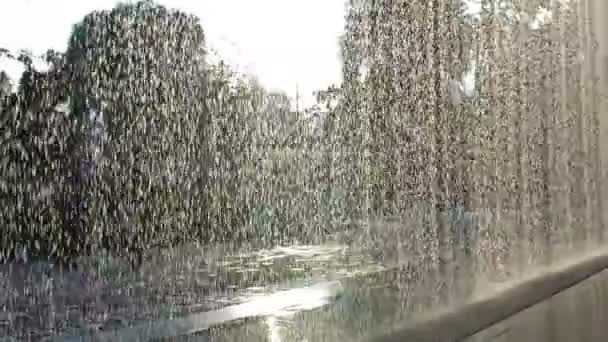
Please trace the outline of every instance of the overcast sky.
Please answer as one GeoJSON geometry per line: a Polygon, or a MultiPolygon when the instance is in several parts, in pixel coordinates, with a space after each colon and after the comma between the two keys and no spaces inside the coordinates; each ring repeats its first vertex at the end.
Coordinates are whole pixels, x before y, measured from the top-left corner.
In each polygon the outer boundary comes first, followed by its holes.
{"type": "MultiPolygon", "coordinates": [[[[293,98],[297,84],[306,103],[312,100],[311,92],[339,81],[340,75],[337,40],[344,27],[344,0],[160,0],[156,2],[168,7],[182,9],[200,17],[209,45],[240,70],[255,74],[267,88],[284,90],[293,98]]],[[[32,50],[35,54],[42,53],[50,48],[64,51],[72,26],[88,13],[97,9],[110,9],[116,4],[117,0],[2,0],[0,4],[0,46],[14,51],[23,48],[32,50]]],[[[15,65],[1,60],[0,69],[7,69],[16,78],[19,72],[15,65]]]]}

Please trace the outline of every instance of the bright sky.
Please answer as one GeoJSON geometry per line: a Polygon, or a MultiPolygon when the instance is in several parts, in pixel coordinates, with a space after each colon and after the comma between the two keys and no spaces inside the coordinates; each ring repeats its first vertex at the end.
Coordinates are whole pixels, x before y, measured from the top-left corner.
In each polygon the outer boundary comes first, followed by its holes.
{"type": "MultiPolygon", "coordinates": [[[[294,98],[297,84],[303,103],[312,103],[312,93],[340,80],[340,65],[338,57],[338,37],[344,27],[345,0],[158,0],[157,2],[168,7],[181,9],[199,16],[206,33],[208,45],[240,70],[255,74],[267,88],[283,90],[294,98]]],[[[2,0],[0,6],[0,46],[15,51],[23,48],[32,50],[36,55],[50,48],[64,52],[72,26],[88,13],[97,9],[111,9],[117,0],[2,0]]],[[[0,69],[7,69],[15,79],[20,71],[12,64],[0,60],[0,69]]]]}

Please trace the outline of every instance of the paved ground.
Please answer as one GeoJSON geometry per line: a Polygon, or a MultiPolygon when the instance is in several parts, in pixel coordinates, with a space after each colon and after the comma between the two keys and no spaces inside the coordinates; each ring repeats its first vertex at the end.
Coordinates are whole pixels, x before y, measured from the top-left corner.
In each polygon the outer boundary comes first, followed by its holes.
{"type": "Polygon", "coordinates": [[[445,227],[452,232],[445,248],[440,248],[431,229],[413,229],[414,224],[399,222],[374,222],[358,232],[343,232],[315,246],[295,246],[269,249],[230,248],[225,246],[205,247],[187,246],[155,254],[136,272],[131,272],[125,262],[106,257],[83,260],[78,271],[60,272],[44,264],[0,265],[0,337],[12,336],[22,340],[45,340],[52,336],[101,336],[109,331],[126,333],[143,324],[165,325],[170,331],[172,319],[190,317],[189,323],[203,327],[198,333],[161,340],[246,341],[326,341],[355,340],[398,322],[406,321],[439,308],[466,302],[495,284],[511,280],[544,262],[558,262],[577,249],[565,241],[552,244],[553,257],[547,258],[542,247],[542,236],[516,241],[515,229],[509,229],[506,222],[499,233],[485,234],[483,229],[463,230],[464,219],[445,227]],[[211,318],[225,308],[264,298],[283,290],[295,290],[328,281],[339,281],[341,290],[339,296],[328,296],[329,300],[316,302],[304,291],[296,291],[288,300],[301,304],[296,308],[284,308],[272,314],[261,310],[243,315],[229,315],[226,323],[205,327],[211,318]]]}
{"type": "Polygon", "coordinates": [[[606,341],[608,337],[608,288],[608,270],[603,272],[557,295],[550,299],[540,303],[471,337],[463,342],[586,342],[606,341]]]}

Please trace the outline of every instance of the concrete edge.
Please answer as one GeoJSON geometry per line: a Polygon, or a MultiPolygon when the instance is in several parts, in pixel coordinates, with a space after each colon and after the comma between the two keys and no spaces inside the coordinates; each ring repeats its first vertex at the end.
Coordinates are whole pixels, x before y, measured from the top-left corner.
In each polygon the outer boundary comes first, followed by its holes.
{"type": "Polygon", "coordinates": [[[526,278],[508,283],[485,295],[475,299],[468,303],[454,308],[438,311],[412,322],[398,324],[391,329],[366,341],[414,341],[418,342],[429,341],[457,341],[471,336],[487,328],[553,296],[583,281],[608,268],[608,250],[598,249],[590,253],[580,254],[556,265],[537,269],[533,274],[526,278]]]}

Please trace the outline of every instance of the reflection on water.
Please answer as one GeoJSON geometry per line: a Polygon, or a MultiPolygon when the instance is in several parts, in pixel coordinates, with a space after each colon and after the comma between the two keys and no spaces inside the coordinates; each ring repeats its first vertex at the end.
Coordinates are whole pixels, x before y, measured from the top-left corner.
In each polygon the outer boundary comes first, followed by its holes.
{"type": "Polygon", "coordinates": [[[139,323],[130,327],[78,337],[55,339],[59,341],[109,341],[122,340],[126,341],[141,340],[145,341],[171,337],[188,335],[208,330],[210,327],[218,326],[240,320],[262,317],[282,316],[301,311],[314,309],[328,304],[340,296],[343,290],[340,282],[326,282],[304,288],[281,291],[265,296],[259,296],[243,303],[222,308],[218,310],[202,312],[175,319],[165,319],[139,323]]]}
{"type": "Polygon", "coordinates": [[[282,340],[281,336],[279,332],[280,327],[277,324],[276,319],[274,316],[270,316],[266,318],[266,322],[269,332],[269,341],[272,342],[282,342],[282,340]]]}
{"type": "Polygon", "coordinates": [[[322,245],[280,247],[246,252],[247,248],[228,253],[221,245],[213,248],[190,246],[155,254],[136,272],[130,271],[127,264],[118,259],[105,256],[82,259],[78,271],[60,271],[47,263],[2,265],[0,269],[0,325],[0,336],[9,335],[36,339],[51,335],[78,336],[101,330],[141,332],[147,322],[153,322],[158,333],[161,320],[174,319],[161,335],[206,330],[205,324],[210,325],[247,318],[272,315],[285,317],[302,310],[311,310],[327,304],[335,299],[336,287],[335,280],[363,272],[376,272],[385,267],[368,255],[364,247],[334,241],[322,245]]]}

